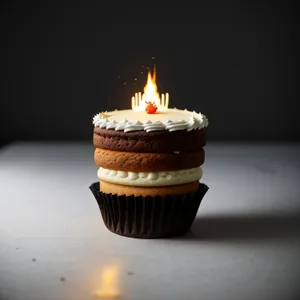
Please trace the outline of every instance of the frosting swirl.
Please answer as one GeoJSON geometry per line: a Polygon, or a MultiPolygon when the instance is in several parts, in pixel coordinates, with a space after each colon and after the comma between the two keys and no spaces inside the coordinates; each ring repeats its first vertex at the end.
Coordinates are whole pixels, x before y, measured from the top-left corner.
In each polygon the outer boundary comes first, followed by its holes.
{"type": "Polygon", "coordinates": [[[135,131],[141,131],[143,130],[147,132],[167,130],[171,132],[174,131],[186,130],[187,131],[195,130],[199,130],[207,127],[209,123],[207,117],[201,113],[197,113],[193,110],[189,119],[179,121],[177,120],[155,121],[148,120],[144,122],[138,121],[140,120],[129,121],[126,119],[119,121],[108,117],[103,113],[95,115],[93,118],[93,122],[94,126],[102,129],[106,129],[120,131],[128,132],[135,131]]]}

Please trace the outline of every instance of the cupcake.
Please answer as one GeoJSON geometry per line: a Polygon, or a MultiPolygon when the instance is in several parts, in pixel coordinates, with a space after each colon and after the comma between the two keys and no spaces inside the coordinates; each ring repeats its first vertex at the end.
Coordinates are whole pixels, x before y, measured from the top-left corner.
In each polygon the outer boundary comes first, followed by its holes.
{"type": "Polygon", "coordinates": [[[204,129],[208,126],[208,120],[203,114],[185,110],[168,108],[168,94],[159,96],[155,81],[156,76],[149,73],[147,84],[142,95],[137,93],[132,99],[132,109],[103,112],[95,115],[93,121],[94,127],[93,142],[95,147],[94,158],[95,163],[99,168],[97,173],[99,181],[89,186],[98,203],[104,223],[109,230],[120,235],[137,238],[161,238],[175,236],[186,233],[190,228],[194,220],[203,197],[208,189],[206,185],[200,182],[203,173],[202,168],[205,158],[204,148],[206,141],[204,129]]]}

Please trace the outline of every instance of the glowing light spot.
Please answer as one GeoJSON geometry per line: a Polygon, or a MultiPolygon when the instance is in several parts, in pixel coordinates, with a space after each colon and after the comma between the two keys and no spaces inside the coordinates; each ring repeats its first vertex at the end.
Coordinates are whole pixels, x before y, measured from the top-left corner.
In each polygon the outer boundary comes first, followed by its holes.
{"type": "Polygon", "coordinates": [[[119,273],[119,269],[115,266],[110,266],[112,267],[108,267],[103,271],[101,280],[101,284],[100,288],[93,294],[101,299],[116,299],[120,298],[119,285],[118,281],[119,273]]]}

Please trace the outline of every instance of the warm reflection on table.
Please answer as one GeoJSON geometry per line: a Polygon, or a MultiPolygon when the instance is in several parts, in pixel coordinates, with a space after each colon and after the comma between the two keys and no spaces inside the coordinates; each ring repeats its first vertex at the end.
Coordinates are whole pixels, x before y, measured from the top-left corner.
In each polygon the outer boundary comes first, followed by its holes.
{"type": "Polygon", "coordinates": [[[101,277],[100,286],[98,290],[94,293],[94,295],[102,299],[116,299],[120,297],[120,285],[119,281],[120,271],[117,265],[113,266],[105,267],[102,272],[101,277]]]}

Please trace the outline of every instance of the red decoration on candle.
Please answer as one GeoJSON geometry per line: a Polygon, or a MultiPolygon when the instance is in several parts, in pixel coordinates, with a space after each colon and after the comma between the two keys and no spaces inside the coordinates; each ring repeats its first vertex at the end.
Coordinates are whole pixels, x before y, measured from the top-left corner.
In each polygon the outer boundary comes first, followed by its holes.
{"type": "Polygon", "coordinates": [[[147,106],[146,107],[145,112],[146,110],[147,114],[155,114],[158,108],[157,107],[153,102],[148,102],[146,101],[147,106]]]}

